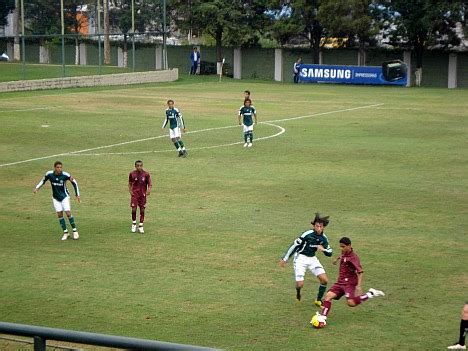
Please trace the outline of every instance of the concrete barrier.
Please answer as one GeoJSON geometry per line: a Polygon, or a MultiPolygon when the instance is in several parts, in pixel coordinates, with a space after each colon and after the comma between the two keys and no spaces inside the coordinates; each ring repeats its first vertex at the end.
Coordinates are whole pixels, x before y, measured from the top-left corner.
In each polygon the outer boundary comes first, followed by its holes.
{"type": "Polygon", "coordinates": [[[150,83],[154,83],[176,81],[178,78],[178,68],[168,70],[127,73],[72,77],[32,80],[26,80],[6,82],[0,83],[0,92],[27,91],[33,90],[56,89],[83,87],[110,86],[150,83]]]}

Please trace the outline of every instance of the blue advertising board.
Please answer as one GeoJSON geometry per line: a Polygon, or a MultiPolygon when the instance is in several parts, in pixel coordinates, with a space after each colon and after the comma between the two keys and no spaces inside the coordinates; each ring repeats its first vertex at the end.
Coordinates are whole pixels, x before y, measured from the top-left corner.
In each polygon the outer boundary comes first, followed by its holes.
{"type": "Polygon", "coordinates": [[[407,74],[406,65],[400,61],[391,61],[383,64],[382,67],[374,66],[349,66],[327,65],[301,64],[299,71],[299,80],[303,82],[328,83],[362,84],[379,85],[393,85],[406,86],[407,82],[407,74]]]}

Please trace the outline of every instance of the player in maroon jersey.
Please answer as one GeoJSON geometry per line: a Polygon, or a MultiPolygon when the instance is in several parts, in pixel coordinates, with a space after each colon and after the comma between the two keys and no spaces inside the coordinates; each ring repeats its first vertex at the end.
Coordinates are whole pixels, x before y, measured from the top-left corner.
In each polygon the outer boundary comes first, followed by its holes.
{"type": "Polygon", "coordinates": [[[143,226],[145,214],[145,210],[147,198],[150,194],[152,188],[152,184],[150,174],[143,169],[143,163],[140,159],[135,162],[135,169],[129,175],[129,179],[128,186],[131,197],[132,219],[132,223],[131,230],[134,234],[137,228],[136,221],[136,217],[137,207],[141,208],[140,209],[140,220],[138,229],[141,234],[143,234],[144,230],[143,226]]]}
{"type": "Polygon", "coordinates": [[[341,256],[334,260],[333,264],[336,264],[338,260],[340,261],[339,276],[335,284],[328,291],[323,302],[321,315],[327,317],[331,308],[331,300],[338,300],[344,295],[347,299],[348,306],[354,307],[371,298],[379,296],[385,296],[384,292],[372,288],[364,294],[362,294],[362,290],[363,270],[358,255],[352,250],[351,241],[348,237],[344,237],[339,240],[341,252],[341,256]]]}

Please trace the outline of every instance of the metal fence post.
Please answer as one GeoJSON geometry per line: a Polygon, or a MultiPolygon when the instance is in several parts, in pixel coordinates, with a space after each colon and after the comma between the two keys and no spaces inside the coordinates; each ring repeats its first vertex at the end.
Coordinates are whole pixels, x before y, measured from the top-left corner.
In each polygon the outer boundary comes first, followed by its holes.
{"type": "Polygon", "coordinates": [[[46,339],[39,336],[34,336],[34,351],[46,351],[46,339]]]}

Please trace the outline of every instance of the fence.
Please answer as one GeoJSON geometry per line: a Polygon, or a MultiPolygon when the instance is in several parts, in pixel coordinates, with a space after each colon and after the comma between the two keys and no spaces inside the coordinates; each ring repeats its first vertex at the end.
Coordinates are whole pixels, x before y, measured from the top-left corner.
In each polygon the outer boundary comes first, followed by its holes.
{"type": "Polygon", "coordinates": [[[150,340],[100,334],[42,327],[20,324],[0,322],[0,333],[19,336],[26,336],[34,339],[34,351],[45,351],[47,340],[63,341],[81,344],[119,348],[124,349],[153,350],[208,351],[215,349],[196,346],[156,341],[150,340]]]}
{"type": "MultiPolygon", "coordinates": [[[[131,39],[127,44],[128,49],[125,60],[124,44],[122,40],[111,42],[111,65],[103,65],[102,56],[99,52],[99,41],[89,35],[86,40],[81,40],[80,45],[76,47],[72,36],[65,41],[64,62],[62,62],[61,44],[52,42],[41,48],[38,42],[29,37],[25,45],[26,79],[35,78],[32,64],[47,63],[58,66],[47,68],[53,71],[52,77],[60,77],[62,73],[61,65],[66,65],[65,72],[66,76],[74,75],[79,66],[87,74],[116,73],[135,71],[144,71],[161,69],[163,65],[163,52],[162,45],[136,42],[134,55],[132,51],[131,39]]],[[[305,63],[311,62],[311,52],[303,49],[275,49],[253,48],[223,48],[222,53],[226,60],[227,73],[235,78],[292,81],[292,65],[300,55],[305,63]]],[[[423,73],[422,86],[429,87],[447,87],[450,79],[449,75],[453,74],[457,87],[463,88],[468,87],[468,52],[452,53],[441,51],[425,51],[423,58],[423,73]]],[[[167,46],[167,60],[169,68],[178,68],[181,74],[188,73],[190,68],[189,56],[193,46],[184,46],[167,46]]],[[[322,64],[357,65],[358,49],[324,49],[321,54],[322,64]]],[[[370,49],[366,52],[365,65],[381,65],[384,61],[396,59],[405,59],[405,53],[401,50],[370,49]]],[[[216,62],[216,51],[214,46],[200,46],[202,61],[216,62]]],[[[8,53],[12,58],[13,44],[12,38],[0,38],[0,50],[8,53]]],[[[414,76],[415,66],[415,54],[411,52],[408,56],[411,62],[410,69],[414,76]]],[[[18,68],[11,80],[17,80],[22,78],[22,73],[18,68]]]]}

